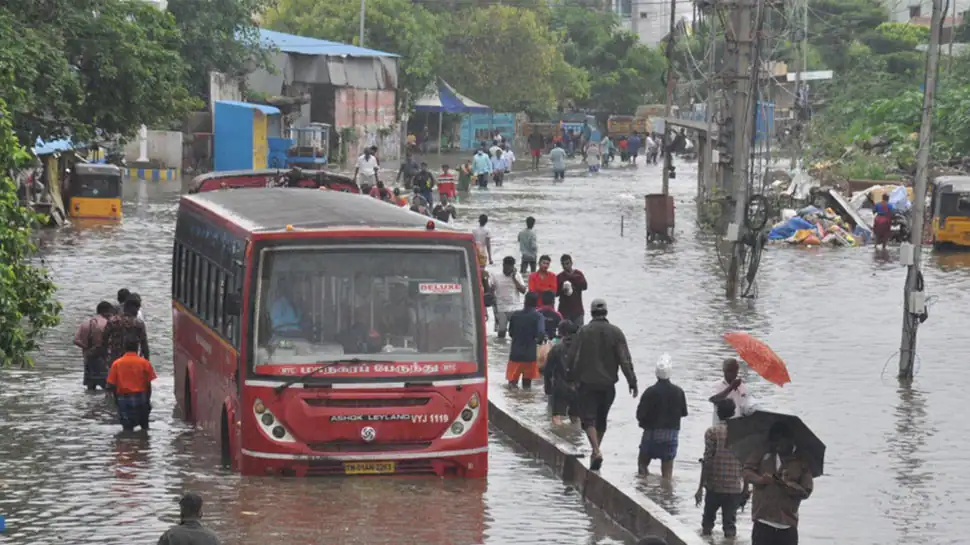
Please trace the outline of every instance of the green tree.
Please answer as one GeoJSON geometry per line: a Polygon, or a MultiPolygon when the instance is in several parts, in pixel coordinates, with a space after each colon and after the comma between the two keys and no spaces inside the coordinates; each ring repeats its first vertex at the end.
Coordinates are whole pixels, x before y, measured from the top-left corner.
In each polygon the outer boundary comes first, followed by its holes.
{"type": "Polygon", "coordinates": [[[13,133],[11,120],[5,102],[0,98],[0,366],[5,367],[16,365],[25,366],[31,364],[30,353],[36,349],[38,341],[45,329],[58,325],[61,306],[54,298],[55,286],[46,271],[32,264],[36,249],[31,239],[33,226],[40,218],[19,203],[15,183],[9,174],[30,160],[30,156],[18,143],[13,133]]]}
{"type": "Polygon", "coordinates": [[[145,3],[120,0],[7,0],[0,9],[0,73],[12,76],[11,84],[0,87],[0,97],[9,103],[15,131],[23,143],[30,143],[38,136],[46,139],[70,135],[79,140],[89,139],[100,130],[109,134],[129,134],[140,125],[163,126],[179,118],[196,104],[185,89],[186,66],[179,54],[181,39],[172,16],[145,3]]]}
{"type": "Polygon", "coordinates": [[[877,0],[812,0],[809,4],[809,41],[819,52],[826,66],[840,74],[847,74],[852,69],[850,49],[860,36],[874,29],[888,20],[888,14],[884,6],[877,0]]]}
{"type": "Polygon", "coordinates": [[[277,0],[169,0],[167,9],[174,16],[182,37],[181,55],[188,64],[187,78],[189,89],[193,96],[209,100],[209,74],[214,71],[237,77],[244,76],[256,66],[268,67],[266,48],[259,40],[259,30],[254,20],[254,14],[262,14],[275,5],[277,0]]]}
{"type": "Polygon", "coordinates": [[[610,11],[606,12],[588,7],[579,0],[573,0],[552,10],[550,26],[563,34],[564,42],[562,49],[567,62],[585,71],[588,75],[590,92],[581,94],[579,104],[588,109],[611,113],[622,113],[633,114],[637,106],[663,97],[664,87],[660,76],[665,68],[665,61],[659,49],[652,49],[640,44],[634,35],[620,30],[618,18],[610,11]]]}
{"type": "MultiPolygon", "coordinates": [[[[399,108],[402,112],[410,109],[411,105],[424,94],[434,81],[444,53],[442,42],[442,29],[436,16],[420,5],[412,5],[409,0],[367,0],[365,47],[399,55],[399,108]]],[[[278,6],[266,13],[266,25],[274,30],[346,43],[357,43],[359,38],[360,0],[331,0],[325,3],[314,0],[281,0],[278,6]]]]}

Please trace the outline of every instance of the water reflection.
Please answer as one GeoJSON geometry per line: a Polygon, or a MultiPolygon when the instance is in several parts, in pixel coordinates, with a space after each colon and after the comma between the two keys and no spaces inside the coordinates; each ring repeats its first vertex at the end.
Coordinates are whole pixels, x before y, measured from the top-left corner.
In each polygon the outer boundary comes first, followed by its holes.
{"type": "Polygon", "coordinates": [[[891,518],[904,542],[921,536],[931,525],[925,516],[935,511],[934,499],[930,493],[932,473],[925,471],[924,451],[928,440],[936,433],[928,421],[925,396],[920,390],[910,385],[903,384],[897,390],[899,400],[895,408],[894,414],[896,423],[892,432],[887,433],[886,440],[889,456],[893,461],[891,465],[898,486],[886,518],[891,518]]]}

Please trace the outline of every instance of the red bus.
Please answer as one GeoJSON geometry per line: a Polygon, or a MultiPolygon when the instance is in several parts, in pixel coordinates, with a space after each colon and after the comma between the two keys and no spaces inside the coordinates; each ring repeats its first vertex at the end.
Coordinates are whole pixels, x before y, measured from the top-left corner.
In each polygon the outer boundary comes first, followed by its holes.
{"type": "Polygon", "coordinates": [[[487,426],[485,312],[475,248],[471,235],[370,197],[341,192],[283,188],[209,191],[182,197],[176,225],[172,282],[175,391],[181,415],[219,439],[223,464],[246,474],[304,475],[363,474],[433,474],[441,476],[485,477],[487,470],[487,426]]]}

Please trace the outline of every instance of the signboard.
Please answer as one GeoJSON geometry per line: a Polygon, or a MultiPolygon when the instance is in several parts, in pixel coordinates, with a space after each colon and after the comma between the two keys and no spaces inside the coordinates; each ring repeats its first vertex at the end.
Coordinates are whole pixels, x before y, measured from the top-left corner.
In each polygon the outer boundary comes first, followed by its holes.
{"type": "Polygon", "coordinates": [[[631,116],[609,116],[607,123],[607,129],[611,137],[617,135],[626,135],[631,134],[634,129],[634,124],[635,118],[631,116]]]}
{"type": "MultiPolygon", "coordinates": [[[[830,70],[826,71],[819,71],[801,72],[801,81],[824,80],[830,80],[834,77],[834,72],[830,70]]],[[[788,73],[786,77],[788,82],[795,82],[798,78],[796,73],[788,73]]]]}
{"type": "Polygon", "coordinates": [[[425,295],[450,294],[459,294],[462,292],[462,288],[461,284],[455,283],[422,283],[418,285],[418,290],[420,294],[425,295]]]}

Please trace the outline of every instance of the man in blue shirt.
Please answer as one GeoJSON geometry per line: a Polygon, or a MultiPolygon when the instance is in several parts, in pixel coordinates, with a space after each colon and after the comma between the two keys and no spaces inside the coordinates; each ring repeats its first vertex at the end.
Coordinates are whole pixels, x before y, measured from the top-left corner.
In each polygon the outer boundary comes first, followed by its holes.
{"type": "Polygon", "coordinates": [[[476,179],[478,187],[482,189],[487,189],[488,182],[488,178],[492,171],[490,159],[483,146],[475,155],[472,162],[472,172],[476,179]]]}
{"type": "Polygon", "coordinates": [[[509,319],[508,330],[511,341],[506,377],[510,388],[517,388],[521,377],[522,388],[526,390],[531,389],[532,380],[540,379],[540,373],[538,367],[538,345],[545,339],[545,319],[536,309],[538,301],[538,294],[529,291],[525,296],[523,309],[513,313],[509,319]]]}
{"type": "Polygon", "coordinates": [[[628,153],[631,158],[632,164],[636,165],[637,158],[642,145],[642,141],[639,135],[634,131],[631,136],[628,140],[628,153]]]}

